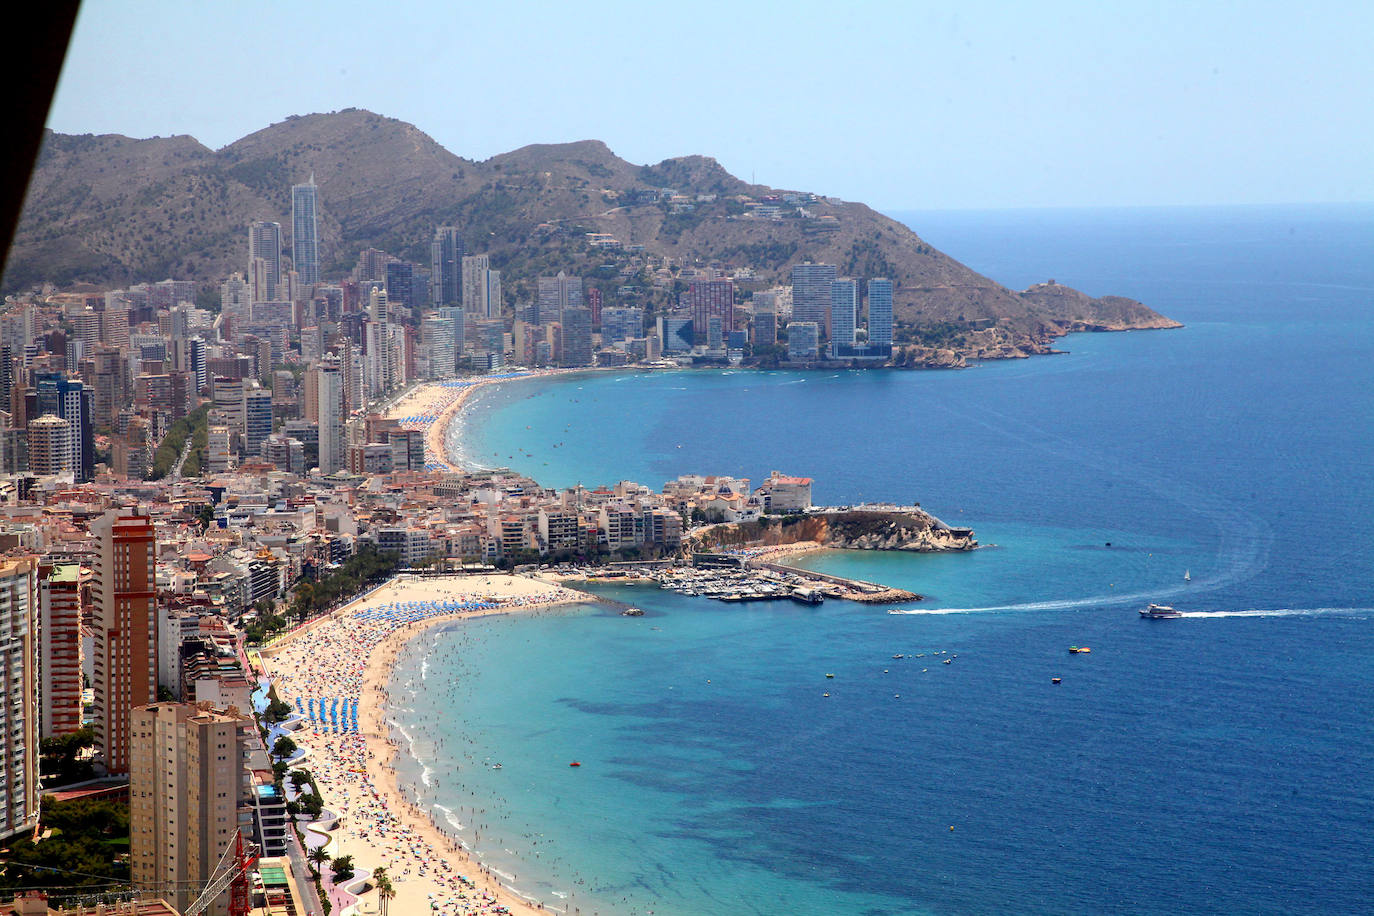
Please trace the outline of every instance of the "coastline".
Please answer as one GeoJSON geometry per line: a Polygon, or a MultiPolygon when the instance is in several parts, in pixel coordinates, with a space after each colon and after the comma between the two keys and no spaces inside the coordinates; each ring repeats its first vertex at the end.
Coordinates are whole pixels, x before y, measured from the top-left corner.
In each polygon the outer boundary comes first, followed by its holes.
{"type": "Polygon", "coordinates": [[[322,834],[331,856],[352,855],[356,874],[346,887],[369,877],[375,867],[385,867],[396,891],[390,905],[405,913],[434,910],[458,914],[506,912],[530,915],[558,910],[528,898],[487,871],[475,854],[444,833],[427,812],[412,804],[399,784],[394,765],[400,751],[387,726],[388,684],[399,653],[409,643],[438,626],[479,616],[540,612],[556,606],[592,602],[595,598],[541,580],[505,575],[417,578],[401,575],[311,627],[262,650],[263,666],[282,699],[295,707],[309,698],[357,697],[358,732],[339,734],[326,726],[313,728],[298,713],[291,736],[306,752],[291,761],[292,769],[309,769],[320,789],[326,810],[337,817],[333,828],[304,825],[306,832],[322,834]],[[432,606],[433,613],[414,620],[378,618],[396,607],[432,606]],[[482,602],[483,607],[443,613],[443,602],[482,602]],[[309,641],[293,638],[309,631],[309,641]]]}
{"type": "MultiPolygon", "coordinates": [[[[544,379],[588,373],[624,371],[627,367],[551,368],[484,376],[475,376],[452,380],[424,382],[413,388],[387,409],[386,417],[401,420],[403,427],[424,429],[427,466],[431,469],[461,471],[479,470],[454,461],[448,450],[448,431],[453,420],[479,391],[499,384],[529,379],[544,379]]],[[[654,371],[644,369],[634,371],[654,371]]]]}

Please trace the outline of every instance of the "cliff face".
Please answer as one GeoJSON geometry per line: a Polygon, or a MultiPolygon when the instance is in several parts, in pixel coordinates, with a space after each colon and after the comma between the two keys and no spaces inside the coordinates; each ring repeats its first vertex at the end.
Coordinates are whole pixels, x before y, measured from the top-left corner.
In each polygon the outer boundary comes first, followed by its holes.
{"type": "Polygon", "coordinates": [[[928,551],[969,550],[978,545],[971,529],[952,529],[918,509],[894,511],[853,511],[819,513],[798,517],[766,518],[758,522],[719,525],[707,530],[699,537],[703,547],[783,546],[815,541],[827,547],[845,549],[928,551]]]}
{"type": "Polygon", "coordinates": [[[140,139],[47,133],[0,287],[11,293],[45,280],[64,287],[82,281],[106,288],[176,276],[214,284],[246,263],[246,226],[255,218],[280,221],[287,255],[290,241],[290,186],[314,176],[319,191],[320,257],[325,276],[338,276],[353,266],[361,249],[371,247],[426,265],[435,225],[453,225],[502,272],[508,306],[534,297],[534,277],[563,270],[581,275],[613,301],[659,308],[675,304],[675,282],[637,269],[628,256],[631,245],[639,255],[753,270],[758,280],[739,283],[742,290],[789,282],[791,267],[805,260],[835,264],[840,275],[894,281],[894,332],[903,365],[960,366],[966,359],[1015,357],[1048,351],[1051,339],[1073,330],[1168,327],[1176,324],[1131,299],[1096,299],[1061,286],[1015,293],[935,249],[906,226],[859,203],[743,182],[706,156],[685,156],[642,167],[626,162],[598,140],[529,146],[479,162],[456,156],[410,124],[357,109],[288,118],[214,152],[188,137],[140,139]],[[626,248],[609,251],[589,242],[588,232],[611,235],[626,248]]]}

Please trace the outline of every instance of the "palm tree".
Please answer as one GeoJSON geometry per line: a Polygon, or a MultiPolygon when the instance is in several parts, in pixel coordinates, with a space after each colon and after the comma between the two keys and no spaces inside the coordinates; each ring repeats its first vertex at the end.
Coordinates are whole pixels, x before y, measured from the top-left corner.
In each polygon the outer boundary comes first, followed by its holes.
{"type": "Polygon", "coordinates": [[[373,870],[374,883],[377,889],[380,903],[380,910],[381,916],[387,916],[389,907],[389,900],[395,896],[395,892],[384,867],[379,866],[373,870]]]}
{"type": "Polygon", "coordinates": [[[311,849],[307,855],[307,859],[315,866],[317,874],[321,872],[324,865],[330,861],[331,856],[325,849],[323,845],[311,849]]]}

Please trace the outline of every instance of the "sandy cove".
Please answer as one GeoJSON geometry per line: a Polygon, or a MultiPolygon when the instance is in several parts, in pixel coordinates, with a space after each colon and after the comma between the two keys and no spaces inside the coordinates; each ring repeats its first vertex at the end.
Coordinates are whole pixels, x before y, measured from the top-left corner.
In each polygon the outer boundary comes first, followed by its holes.
{"type": "MultiPolygon", "coordinates": [[[[385,866],[396,893],[389,906],[394,913],[484,914],[507,912],[532,915],[547,911],[504,886],[403,796],[391,763],[398,751],[385,724],[386,687],[398,653],[405,644],[434,626],[474,616],[535,611],[555,605],[589,601],[590,596],[538,580],[506,575],[426,577],[401,576],[316,623],[261,651],[262,661],[281,698],[293,706],[309,697],[358,697],[358,733],[337,734],[302,723],[292,737],[308,754],[291,765],[312,771],[327,809],[339,816],[328,846],[331,855],[352,855],[357,878],[370,876],[374,867],[385,866]],[[358,614],[400,602],[480,601],[500,606],[439,614],[406,623],[359,618],[358,614]]],[[[363,898],[367,912],[377,912],[375,893],[363,898]]]]}
{"type": "MultiPolygon", "coordinates": [[[[446,382],[423,383],[409,391],[386,411],[386,417],[404,420],[403,426],[423,429],[425,433],[426,456],[428,463],[445,465],[454,470],[461,469],[450,461],[446,442],[447,430],[453,418],[476,392],[487,386],[509,381],[514,379],[483,376],[473,376],[446,382]]],[[[590,369],[541,369],[519,375],[519,379],[538,378],[594,371],[590,369]]]]}

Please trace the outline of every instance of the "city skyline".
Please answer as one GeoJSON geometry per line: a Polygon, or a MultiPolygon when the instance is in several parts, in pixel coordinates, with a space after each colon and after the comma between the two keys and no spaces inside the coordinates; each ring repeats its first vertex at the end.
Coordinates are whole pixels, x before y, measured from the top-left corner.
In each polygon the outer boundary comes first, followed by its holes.
{"type": "MultiPolygon", "coordinates": [[[[276,55],[270,43],[250,43],[241,55],[208,53],[220,35],[249,33],[261,14],[250,8],[150,4],[136,18],[109,1],[83,3],[48,126],[67,133],[188,134],[215,149],[290,116],[360,107],[415,124],[457,155],[480,160],[529,144],[599,139],[630,161],[647,164],[690,153],[715,157],[732,173],[780,187],[829,194],[889,210],[1351,201],[1374,200],[1374,178],[1364,166],[1374,149],[1374,128],[1348,114],[1374,104],[1374,79],[1361,60],[1374,9],[1358,3],[1332,3],[1295,13],[1280,4],[1170,6],[974,3],[955,11],[929,4],[875,3],[844,17],[820,5],[699,6],[695,24],[712,24],[726,40],[695,45],[690,80],[666,111],[662,93],[682,79],[678,55],[663,52],[682,31],[677,14],[612,2],[593,15],[554,4],[454,10],[432,2],[407,5],[371,24],[370,37],[384,46],[411,45],[406,68],[366,55],[349,55],[328,68],[306,55],[276,55]],[[500,83],[466,98],[461,119],[421,85],[470,85],[501,71],[500,83]],[[614,86],[621,103],[609,106],[578,79],[557,79],[595,65],[602,85],[614,86]],[[442,36],[455,29],[502,37],[449,56],[442,36]],[[519,43],[538,66],[501,68],[512,43],[519,43]],[[827,35],[824,66],[806,36],[827,35]]],[[[311,35],[323,45],[348,46],[357,10],[306,2],[271,11],[282,32],[311,35]]]]}

